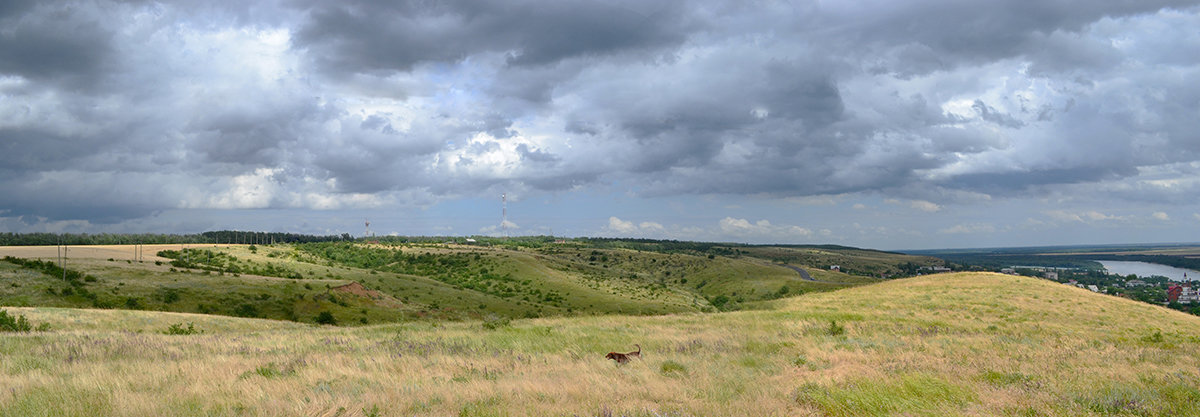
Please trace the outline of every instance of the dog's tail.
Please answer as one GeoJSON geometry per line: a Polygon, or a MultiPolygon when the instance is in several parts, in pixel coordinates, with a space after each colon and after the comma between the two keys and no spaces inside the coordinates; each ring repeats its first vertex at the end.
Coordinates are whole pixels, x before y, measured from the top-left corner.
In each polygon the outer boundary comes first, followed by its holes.
{"type": "Polygon", "coordinates": [[[635,344],[635,345],[637,348],[637,352],[640,357],[640,355],[642,350],[639,344],[635,344]]]}

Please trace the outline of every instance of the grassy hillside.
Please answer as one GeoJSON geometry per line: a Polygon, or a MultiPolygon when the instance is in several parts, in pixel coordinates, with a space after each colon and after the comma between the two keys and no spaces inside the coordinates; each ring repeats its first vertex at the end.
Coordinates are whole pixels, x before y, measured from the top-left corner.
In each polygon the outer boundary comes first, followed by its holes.
{"type": "Polygon", "coordinates": [[[925,415],[1085,416],[1116,415],[1173,416],[1200,415],[1200,350],[1200,319],[1170,310],[1030,278],[985,274],[946,274],[899,280],[772,301],[753,311],[644,317],[604,316],[528,319],[500,322],[420,322],[341,328],[282,322],[170,313],[8,307],[50,331],[0,335],[0,367],[6,389],[0,391],[0,415],[280,415],[450,415],[473,416],[530,415],[798,415],[802,416],[925,415]],[[606,352],[632,350],[634,342],[643,346],[644,358],[621,367],[603,358],[606,352]],[[172,323],[193,322],[202,335],[160,335],[172,323]]]}
{"type": "Polygon", "coordinates": [[[772,260],[776,262],[810,266],[822,270],[827,270],[834,265],[840,266],[841,271],[855,275],[879,277],[912,276],[919,272],[920,267],[946,265],[944,260],[927,256],[916,256],[898,253],[838,246],[753,246],[739,249],[740,253],[754,257],[772,260]]]}
{"type": "Polygon", "coordinates": [[[0,256],[15,256],[23,260],[0,262],[0,305],[112,308],[199,313],[312,322],[322,313],[329,312],[338,324],[353,325],[432,319],[519,318],[600,314],[648,315],[738,309],[748,304],[806,292],[823,291],[875,281],[870,278],[813,270],[820,282],[805,280],[786,266],[751,256],[734,257],[585,246],[581,244],[491,247],[425,243],[372,244],[333,242],[289,245],[147,245],[140,258],[132,245],[71,247],[67,268],[79,274],[79,279],[62,280],[56,272],[39,274],[39,267],[22,263],[43,258],[48,264],[56,262],[56,247],[1,247],[0,256]],[[338,291],[349,282],[361,284],[368,292],[338,291]]]}

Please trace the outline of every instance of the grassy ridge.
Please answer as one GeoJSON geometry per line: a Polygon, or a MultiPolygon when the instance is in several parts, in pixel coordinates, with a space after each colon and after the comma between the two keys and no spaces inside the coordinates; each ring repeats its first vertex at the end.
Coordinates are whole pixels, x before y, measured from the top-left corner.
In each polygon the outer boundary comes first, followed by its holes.
{"type": "Polygon", "coordinates": [[[1177,312],[1034,279],[990,274],[955,274],[920,277],[772,301],[761,310],[647,317],[612,316],[530,319],[490,325],[481,322],[392,324],[349,328],[314,327],[292,323],[163,313],[34,308],[8,308],[52,328],[50,332],[0,336],[0,367],[7,389],[0,391],[0,415],[529,415],[963,415],[1050,416],[1109,415],[1182,416],[1200,414],[1193,404],[1200,403],[1200,319],[1177,312]],[[644,359],[620,367],[602,357],[607,351],[632,349],[634,342],[644,347],[644,359]],[[178,337],[157,334],[169,324],[193,320],[204,334],[178,337]]]}
{"type": "MultiPolygon", "coordinates": [[[[844,284],[803,281],[795,271],[761,258],[738,254],[728,257],[683,250],[677,253],[612,247],[587,247],[580,244],[490,247],[438,244],[371,244],[330,242],[287,245],[158,245],[141,258],[133,256],[132,246],[71,247],[67,281],[22,262],[0,262],[0,305],[115,308],[200,313],[311,322],[327,311],[339,325],[354,325],[427,319],[479,319],[490,316],[517,318],[599,314],[647,315],[736,309],[774,298],[874,282],[870,279],[810,268],[817,279],[844,284]],[[377,293],[368,297],[333,290],[354,281],[377,293]]],[[[48,247],[0,247],[0,256],[12,253],[27,259],[45,258],[47,262],[36,265],[52,266],[58,248],[48,247]]]]}

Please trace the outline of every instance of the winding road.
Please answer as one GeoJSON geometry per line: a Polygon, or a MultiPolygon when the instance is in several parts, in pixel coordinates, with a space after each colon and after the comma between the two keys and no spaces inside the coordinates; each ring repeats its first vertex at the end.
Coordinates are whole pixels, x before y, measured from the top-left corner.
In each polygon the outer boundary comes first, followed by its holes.
{"type": "Polygon", "coordinates": [[[813,282],[822,283],[832,284],[849,285],[853,285],[851,283],[824,281],[814,279],[807,271],[802,268],[796,266],[790,265],[783,265],[795,271],[800,275],[802,279],[813,282]]]}

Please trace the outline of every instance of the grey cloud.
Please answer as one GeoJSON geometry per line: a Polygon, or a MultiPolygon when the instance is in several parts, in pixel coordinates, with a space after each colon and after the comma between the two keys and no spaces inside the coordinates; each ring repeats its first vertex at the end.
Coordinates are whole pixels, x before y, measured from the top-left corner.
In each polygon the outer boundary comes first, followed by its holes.
{"type": "Polygon", "coordinates": [[[1064,168],[1049,168],[1020,172],[978,173],[974,173],[959,175],[944,184],[953,188],[974,190],[990,194],[1008,195],[1020,191],[1027,191],[1036,186],[1087,183],[1118,179],[1136,174],[1136,170],[1130,167],[1094,166],[1083,166],[1064,168]]]}
{"type": "Polygon", "coordinates": [[[531,149],[527,144],[522,144],[517,146],[516,150],[521,156],[523,160],[540,163],[553,163],[559,161],[560,158],[539,149],[531,149]]]}
{"type": "Polygon", "coordinates": [[[972,107],[979,115],[983,120],[1006,127],[1018,129],[1024,126],[1025,123],[1016,119],[1009,115],[998,111],[994,108],[988,105],[981,100],[975,100],[972,107]]]}
{"type": "Polygon", "coordinates": [[[1050,2],[1033,2],[1001,1],[983,3],[931,0],[880,5],[870,4],[843,4],[838,11],[826,17],[833,23],[828,26],[828,40],[844,48],[861,48],[868,45],[873,51],[888,51],[897,46],[915,49],[916,54],[895,55],[898,72],[924,74],[915,70],[921,68],[933,70],[1025,55],[1044,43],[1045,34],[1080,31],[1087,25],[1106,17],[1119,17],[1153,12],[1170,7],[1188,7],[1196,5],[1194,1],[1174,0],[1128,2],[1119,0],[1083,2],[1060,1],[1050,2]],[[934,61],[934,57],[944,65],[919,64],[934,61]]]}
{"type": "Polygon", "coordinates": [[[297,203],[284,197],[312,192],[386,197],[409,193],[447,198],[501,187],[553,192],[612,183],[646,195],[714,194],[792,196],[864,192],[903,195],[933,189],[946,200],[1050,193],[1091,184],[1127,184],[1144,168],[1200,159],[1194,122],[1200,87],[1195,86],[1197,8],[1152,13],[1193,2],[956,2],[810,3],[527,1],[451,1],[238,3],[60,3],[6,2],[0,5],[0,73],[20,80],[0,78],[0,189],[7,196],[1,207],[14,213],[109,221],[212,200],[228,190],[230,178],[268,168],[271,185],[287,196],[272,196],[271,207],[297,203]],[[218,31],[253,44],[259,31],[292,34],[288,52],[261,77],[251,76],[266,52],[247,49],[239,55],[196,39],[218,31]],[[104,193],[105,181],[152,191],[104,193]],[[145,12],[140,25],[125,25],[128,12],[145,12]],[[72,201],[88,201],[97,212],[72,208],[72,201]],[[966,102],[966,112],[950,113],[945,106],[966,102]],[[82,188],[59,176],[81,176],[82,188]],[[221,67],[221,59],[246,59],[221,67]]]}
{"type": "Polygon", "coordinates": [[[105,27],[98,17],[90,15],[86,5],[47,3],[32,7],[19,2],[0,12],[0,74],[17,75],[30,80],[60,83],[72,89],[93,89],[103,84],[104,72],[111,69],[112,29],[105,27]]]}
{"type": "Polygon", "coordinates": [[[592,1],[521,2],[492,2],[452,1],[433,3],[415,1],[393,2],[356,1],[336,3],[316,2],[306,5],[312,8],[308,21],[300,28],[295,39],[297,47],[309,50],[323,67],[339,73],[390,71],[408,71],[421,62],[455,62],[474,54],[489,52],[509,53],[512,65],[541,65],[572,57],[606,55],[621,51],[649,49],[681,43],[686,23],[679,20],[686,15],[680,3],[656,3],[648,7],[642,2],[613,3],[592,1]]]}

